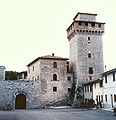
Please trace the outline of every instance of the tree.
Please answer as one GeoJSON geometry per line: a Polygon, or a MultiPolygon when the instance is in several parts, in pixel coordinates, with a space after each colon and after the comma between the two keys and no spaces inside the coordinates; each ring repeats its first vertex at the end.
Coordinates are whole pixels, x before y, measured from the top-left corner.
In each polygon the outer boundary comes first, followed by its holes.
{"type": "Polygon", "coordinates": [[[18,72],[14,71],[6,71],[5,74],[5,80],[17,80],[18,72]]]}

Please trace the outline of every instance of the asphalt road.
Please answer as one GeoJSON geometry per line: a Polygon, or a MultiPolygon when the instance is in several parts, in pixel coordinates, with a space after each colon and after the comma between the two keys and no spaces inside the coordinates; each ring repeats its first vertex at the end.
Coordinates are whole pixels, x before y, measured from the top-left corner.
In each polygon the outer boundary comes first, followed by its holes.
{"type": "Polygon", "coordinates": [[[80,109],[73,109],[69,108],[64,109],[60,109],[56,108],[58,109],[42,109],[26,110],[20,110],[4,111],[0,111],[0,120],[116,120],[116,118],[113,114],[113,112],[110,112],[102,110],[98,109],[100,110],[96,110],[80,109]]]}

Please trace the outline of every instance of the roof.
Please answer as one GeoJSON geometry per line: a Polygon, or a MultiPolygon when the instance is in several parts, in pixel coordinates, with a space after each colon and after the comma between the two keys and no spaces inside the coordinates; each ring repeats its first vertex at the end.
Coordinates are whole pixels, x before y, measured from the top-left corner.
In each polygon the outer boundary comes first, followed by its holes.
{"type": "Polygon", "coordinates": [[[97,14],[88,13],[84,13],[78,12],[74,18],[73,19],[74,21],[76,17],[80,14],[91,15],[97,16],[97,14]]]}
{"type": "Polygon", "coordinates": [[[42,56],[37,58],[27,65],[28,66],[32,65],[34,63],[40,59],[44,59],[55,60],[70,60],[68,58],[64,58],[57,56],[49,55],[45,55],[47,56],[42,56]]]}
{"type": "Polygon", "coordinates": [[[91,84],[92,83],[96,83],[104,79],[100,78],[102,77],[98,77],[98,78],[84,82],[83,85],[91,84]]]}
{"type": "Polygon", "coordinates": [[[18,74],[27,73],[27,71],[21,71],[23,72],[19,72],[18,74]]]}
{"type": "Polygon", "coordinates": [[[111,73],[116,72],[116,68],[112,69],[101,74],[103,75],[103,76],[111,73]]]}

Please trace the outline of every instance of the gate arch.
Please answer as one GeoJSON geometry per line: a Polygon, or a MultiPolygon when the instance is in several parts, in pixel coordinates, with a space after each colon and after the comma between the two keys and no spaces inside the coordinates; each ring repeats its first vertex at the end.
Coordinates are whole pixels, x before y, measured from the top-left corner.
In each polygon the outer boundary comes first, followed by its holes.
{"type": "Polygon", "coordinates": [[[26,109],[26,96],[23,94],[19,94],[16,96],[15,103],[15,109],[26,109]]]}

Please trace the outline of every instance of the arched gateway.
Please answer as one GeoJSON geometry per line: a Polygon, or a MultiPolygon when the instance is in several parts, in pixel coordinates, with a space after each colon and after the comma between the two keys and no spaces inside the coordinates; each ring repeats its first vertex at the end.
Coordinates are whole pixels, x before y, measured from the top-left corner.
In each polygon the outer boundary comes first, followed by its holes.
{"type": "Polygon", "coordinates": [[[15,104],[15,109],[26,109],[26,96],[22,94],[18,94],[16,97],[15,104]]]}

